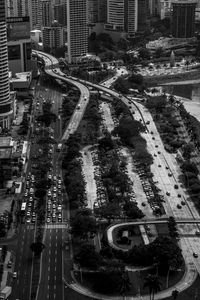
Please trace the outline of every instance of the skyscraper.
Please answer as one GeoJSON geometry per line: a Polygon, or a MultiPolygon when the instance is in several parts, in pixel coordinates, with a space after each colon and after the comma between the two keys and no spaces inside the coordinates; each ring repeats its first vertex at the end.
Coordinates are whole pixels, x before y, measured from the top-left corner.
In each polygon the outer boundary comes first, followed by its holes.
{"type": "Polygon", "coordinates": [[[150,26],[150,15],[149,4],[149,0],[138,0],[138,31],[140,31],[142,32],[147,30],[150,26]]]}
{"type": "Polygon", "coordinates": [[[138,17],[137,19],[138,9],[138,0],[108,0],[107,13],[107,22],[108,24],[104,27],[107,29],[111,29],[112,31],[125,32],[129,37],[134,36],[137,29],[138,17]]]}
{"type": "Polygon", "coordinates": [[[88,37],[87,16],[87,1],[85,0],[67,0],[67,24],[68,38],[67,42],[68,46],[68,56],[67,58],[70,63],[72,62],[76,62],[79,57],[86,54],[88,51],[88,37]]]}
{"type": "Polygon", "coordinates": [[[6,23],[5,8],[5,0],[0,0],[0,53],[0,126],[3,128],[9,128],[10,126],[11,117],[13,112],[12,109],[12,104],[10,100],[9,76],[8,71],[8,62],[7,41],[6,23]]]}
{"type": "Polygon", "coordinates": [[[50,0],[42,0],[42,4],[41,2],[42,8],[42,23],[43,27],[47,27],[51,26],[53,20],[52,9],[52,4],[50,0]]]}
{"type": "Polygon", "coordinates": [[[172,11],[173,9],[172,16],[172,33],[173,37],[178,38],[189,38],[194,37],[195,29],[195,10],[197,2],[197,0],[173,0],[172,3],[172,11]]]}

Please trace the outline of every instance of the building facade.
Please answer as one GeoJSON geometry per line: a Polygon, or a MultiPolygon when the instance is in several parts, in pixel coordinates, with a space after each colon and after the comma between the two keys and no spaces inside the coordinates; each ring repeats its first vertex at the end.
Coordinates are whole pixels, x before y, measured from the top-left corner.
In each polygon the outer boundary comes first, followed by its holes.
{"type": "Polygon", "coordinates": [[[150,27],[150,13],[149,4],[149,0],[138,0],[138,30],[139,32],[143,32],[149,29],[150,27]]]}
{"type": "Polygon", "coordinates": [[[137,31],[138,21],[138,0],[108,0],[107,11],[107,23],[104,28],[111,31],[115,31],[122,32],[126,33],[128,37],[132,37],[134,36],[136,31],[137,31]]]}
{"type": "Polygon", "coordinates": [[[7,40],[6,19],[5,6],[5,2],[4,0],[0,0],[0,45],[1,43],[0,52],[0,127],[3,128],[10,128],[12,116],[13,114],[13,107],[12,102],[10,99],[9,75],[8,65],[8,61],[7,40]]]}
{"type": "Polygon", "coordinates": [[[86,54],[88,51],[88,36],[87,15],[87,0],[67,0],[67,44],[68,50],[66,59],[70,62],[68,63],[76,62],[79,57],[86,54]]]}
{"type": "Polygon", "coordinates": [[[63,28],[59,26],[53,27],[55,26],[50,26],[52,27],[44,27],[42,30],[43,48],[49,48],[49,46],[52,50],[61,47],[63,47],[64,43],[64,41],[63,28]]]}
{"type": "Polygon", "coordinates": [[[197,2],[196,0],[173,0],[172,3],[172,33],[173,37],[178,38],[189,38],[194,37],[195,31],[195,10],[197,2]]]}
{"type": "Polygon", "coordinates": [[[47,27],[51,26],[53,20],[52,5],[51,1],[49,0],[44,0],[41,2],[42,14],[42,25],[43,27],[47,27]]]}

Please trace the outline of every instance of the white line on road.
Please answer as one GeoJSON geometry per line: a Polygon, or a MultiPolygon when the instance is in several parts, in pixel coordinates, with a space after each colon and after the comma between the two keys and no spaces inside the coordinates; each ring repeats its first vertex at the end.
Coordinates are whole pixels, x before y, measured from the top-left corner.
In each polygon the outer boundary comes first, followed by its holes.
{"type": "Polygon", "coordinates": [[[54,292],[54,298],[56,298],[56,294],[54,292]]]}
{"type": "Polygon", "coordinates": [[[48,266],[48,273],[50,270],[50,266],[48,266]]]}
{"type": "Polygon", "coordinates": [[[48,282],[50,280],[50,276],[48,274],[48,282]]]}

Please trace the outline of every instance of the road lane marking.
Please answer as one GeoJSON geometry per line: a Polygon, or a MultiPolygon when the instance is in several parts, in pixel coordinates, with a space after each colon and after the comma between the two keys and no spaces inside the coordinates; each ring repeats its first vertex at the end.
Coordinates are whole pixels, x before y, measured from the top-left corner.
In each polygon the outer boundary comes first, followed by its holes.
{"type": "Polygon", "coordinates": [[[48,273],[50,270],[50,266],[48,266],[48,273]]]}
{"type": "Polygon", "coordinates": [[[56,298],[56,294],[54,292],[54,298],[56,298]]]}
{"type": "Polygon", "coordinates": [[[50,276],[48,274],[48,282],[50,280],[50,276]]]}

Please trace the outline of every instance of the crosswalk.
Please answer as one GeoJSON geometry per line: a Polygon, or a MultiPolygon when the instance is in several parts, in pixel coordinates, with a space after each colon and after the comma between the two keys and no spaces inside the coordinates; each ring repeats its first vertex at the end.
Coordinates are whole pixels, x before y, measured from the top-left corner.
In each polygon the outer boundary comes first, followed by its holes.
{"type": "MultiPolygon", "coordinates": [[[[41,228],[48,229],[69,229],[69,225],[65,223],[59,224],[55,224],[57,223],[53,224],[52,223],[50,224],[46,224],[42,226],[41,227],[41,228]]],[[[33,224],[28,224],[27,227],[27,229],[32,230],[36,229],[35,228],[35,225],[33,224]]]]}

